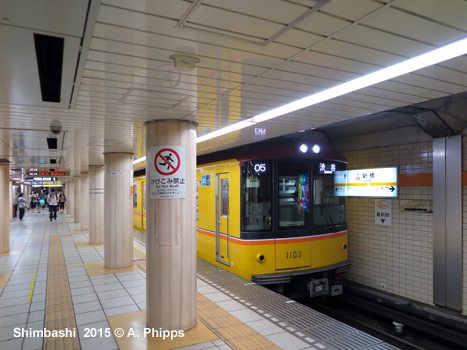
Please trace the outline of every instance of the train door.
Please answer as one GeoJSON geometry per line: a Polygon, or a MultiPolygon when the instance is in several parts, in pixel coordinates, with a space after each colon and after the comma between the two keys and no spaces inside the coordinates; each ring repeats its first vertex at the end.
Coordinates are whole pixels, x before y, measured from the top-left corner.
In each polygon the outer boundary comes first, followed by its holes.
{"type": "Polygon", "coordinates": [[[146,183],[144,180],[141,184],[142,188],[141,194],[142,206],[142,212],[141,219],[142,221],[141,226],[144,231],[146,231],[146,214],[145,201],[146,187],[146,183]]]}
{"type": "Polygon", "coordinates": [[[226,265],[230,265],[229,250],[229,173],[220,173],[216,175],[216,260],[226,265]]]}

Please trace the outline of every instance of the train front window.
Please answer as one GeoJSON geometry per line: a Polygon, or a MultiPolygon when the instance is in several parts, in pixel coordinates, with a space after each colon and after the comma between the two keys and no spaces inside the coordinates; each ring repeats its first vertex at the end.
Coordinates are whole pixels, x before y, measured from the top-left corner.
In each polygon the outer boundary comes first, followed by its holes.
{"type": "Polygon", "coordinates": [[[272,191],[272,163],[269,161],[247,161],[242,166],[242,178],[243,200],[242,231],[271,231],[272,227],[272,222],[271,213],[272,209],[271,205],[272,191]]]}
{"type": "Polygon", "coordinates": [[[292,227],[303,227],[307,225],[309,206],[309,182],[310,178],[309,173],[308,162],[298,161],[283,161],[279,163],[279,176],[278,180],[279,194],[279,228],[292,227]]]}
{"type": "Polygon", "coordinates": [[[314,176],[313,181],[314,192],[313,195],[313,227],[320,227],[327,226],[333,228],[337,225],[345,223],[346,201],[346,196],[336,196],[334,177],[334,173],[331,174],[314,176]]]}

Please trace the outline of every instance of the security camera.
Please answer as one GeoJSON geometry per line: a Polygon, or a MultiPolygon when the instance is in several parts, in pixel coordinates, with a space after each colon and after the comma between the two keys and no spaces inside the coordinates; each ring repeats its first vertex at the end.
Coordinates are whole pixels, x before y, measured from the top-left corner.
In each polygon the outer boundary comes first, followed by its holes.
{"type": "Polygon", "coordinates": [[[60,121],[58,120],[53,120],[50,124],[50,129],[53,134],[56,135],[60,134],[61,130],[62,130],[62,126],[60,121]]]}

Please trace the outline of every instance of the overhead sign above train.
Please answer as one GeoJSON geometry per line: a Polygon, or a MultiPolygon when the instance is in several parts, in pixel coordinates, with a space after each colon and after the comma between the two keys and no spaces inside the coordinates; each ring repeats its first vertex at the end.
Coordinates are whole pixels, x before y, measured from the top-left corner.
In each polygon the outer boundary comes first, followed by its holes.
{"type": "Polygon", "coordinates": [[[384,168],[354,169],[355,170],[339,171],[335,171],[335,191],[337,196],[362,197],[389,198],[398,198],[398,171],[397,167],[386,167],[384,168]]]}

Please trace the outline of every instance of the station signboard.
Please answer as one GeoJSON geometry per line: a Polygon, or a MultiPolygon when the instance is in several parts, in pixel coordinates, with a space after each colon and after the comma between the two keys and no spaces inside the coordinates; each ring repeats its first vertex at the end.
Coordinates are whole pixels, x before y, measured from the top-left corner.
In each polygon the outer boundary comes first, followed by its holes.
{"type": "Polygon", "coordinates": [[[38,177],[30,177],[26,178],[26,181],[31,182],[41,182],[45,181],[49,182],[53,182],[57,181],[57,178],[55,177],[42,177],[36,176],[38,177]]]}
{"type": "Polygon", "coordinates": [[[398,198],[398,167],[385,167],[383,168],[356,169],[343,171],[336,171],[335,176],[335,192],[337,196],[362,197],[387,198],[398,198]]]}

